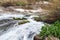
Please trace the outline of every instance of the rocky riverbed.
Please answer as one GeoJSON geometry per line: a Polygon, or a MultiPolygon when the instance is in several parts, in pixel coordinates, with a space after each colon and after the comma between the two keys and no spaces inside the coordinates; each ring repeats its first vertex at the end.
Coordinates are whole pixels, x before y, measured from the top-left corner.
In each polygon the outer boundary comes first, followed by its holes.
{"type": "Polygon", "coordinates": [[[34,16],[29,16],[28,18],[27,16],[21,14],[8,14],[8,15],[7,14],[1,14],[1,16],[0,16],[0,21],[1,21],[0,26],[1,29],[0,29],[0,40],[33,40],[34,37],[36,34],[39,34],[40,31],[40,32],[43,25],[45,24],[43,22],[37,22],[37,21],[34,21],[34,19],[33,18],[34,16]],[[25,17],[26,18],[25,20],[28,20],[28,21],[23,21],[23,20],[21,20],[21,19],[17,20],[16,19],[13,19],[15,17],[15,18],[22,18],[25,17]],[[21,23],[21,21],[23,22],[23,24],[18,24],[20,22],[21,23]],[[29,21],[29,22],[28,22],[29,21]],[[4,38],[4,39],[3,39],[4,38]]]}
{"type": "Polygon", "coordinates": [[[60,14],[59,14],[60,12],[55,10],[55,6],[52,6],[52,3],[49,3],[49,2],[43,1],[43,3],[41,2],[35,4],[35,5],[29,5],[29,7],[32,7],[32,9],[27,9],[27,8],[25,8],[23,9],[23,8],[21,8],[21,6],[10,6],[5,8],[5,7],[0,7],[0,40],[40,40],[40,38],[37,36],[36,35],[38,35],[40,33],[42,26],[44,26],[44,23],[52,23],[55,22],[56,20],[60,20],[60,14]],[[41,3],[39,4],[39,3],[41,3]],[[41,4],[41,5],[40,5],[41,4]]]}

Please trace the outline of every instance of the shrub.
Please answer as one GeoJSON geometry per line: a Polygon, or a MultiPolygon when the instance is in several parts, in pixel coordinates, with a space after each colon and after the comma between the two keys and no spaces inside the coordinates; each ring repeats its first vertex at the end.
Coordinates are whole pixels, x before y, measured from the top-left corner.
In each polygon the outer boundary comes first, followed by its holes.
{"type": "Polygon", "coordinates": [[[50,25],[46,24],[44,24],[46,25],[42,27],[40,34],[39,33],[40,38],[48,37],[49,36],[53,36],[59,38],[60,38],[60,21],[56,21],[55,23],[50,25]]]}

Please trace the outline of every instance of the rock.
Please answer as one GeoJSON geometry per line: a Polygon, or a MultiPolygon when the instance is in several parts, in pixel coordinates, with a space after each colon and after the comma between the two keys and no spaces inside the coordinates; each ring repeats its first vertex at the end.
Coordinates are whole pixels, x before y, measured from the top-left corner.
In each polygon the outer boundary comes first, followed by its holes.
{"type": "Polygon", "coordinates": [[[42,21],[49,23],[52,23],[56,21],[57,19],[56,15],[54,14],[48,14],[50,15],[46,15],[42,17],[41,16],[42,21]]]}
{"type": "Polygon", "coordinates": [[[59,20],[60,20],[60,19],[59,19],[60,15],[59,16],[60,12],[58,12],[57,7],[56,9],[57,6],[55,4],[51,3],[46,4],[42,3],[40,7],[44,10],[46,10],[40,13],[39,14],[41,20],[48,23],[52,23],[56,21],[57,20],[59,20]],[[57,12],[56,13],[56,11],[57,11],[57,12]]]}
{"type": "Polygon", "coordinates": [[[34,40],[60,40],[60,39],[52,36],[46,37],[44,39],[40,39],[40,38],[37,34],[34,38],[34,40]]]}
{"type": "Polygon", "coordinates": [[[43,20],[39,17],[34,17],[34,20],[38,21],[42,21],[43,20]]]}
{"type": "Polygon", "coordinates": [[[52,23],[56,21],[57,19],[58,21],[57,15],[55,13],[51,13],[51,12],[46,11],[42,13],[41,12],[38,16],[40,17],[34,17],[34,20],[38,21],[42,21],[48,23],[52,23]]]}
{"type": "Polygon", "coordinates": [[[47,37],[43,40],[60,40],[60,39],[57,38],[52,36],[48,36],[50,37],[47,37]]]}
{"type": "Polygon", "coordinates": [[[13,17],[14,20],[27,20],[27,19],[23,17],[24,18],[17,18],[13,17]]]}
{"type": "Polygon", "coordinates": [[[19,25],[24,24],[30,21],[27,20],[23,20],[18,23],[19,25]]]}
{"type": "Polygon", "coordinates": [[[37,34],[34,38],[34,40],[41,40],[39,36],[37,34]]]}

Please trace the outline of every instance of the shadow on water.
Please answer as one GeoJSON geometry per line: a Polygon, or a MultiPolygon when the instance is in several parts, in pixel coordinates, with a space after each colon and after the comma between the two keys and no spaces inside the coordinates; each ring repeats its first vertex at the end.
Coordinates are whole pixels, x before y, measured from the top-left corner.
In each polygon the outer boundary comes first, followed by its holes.
{"type": "Polygon", "coordinates": [[[2,19],[4,20],[0,20],[0,35],[1,35],[7,31],[8,29],[13,27],[14,25],[15,23],[16,25],[16,20],[10,19],[2,19]]]}

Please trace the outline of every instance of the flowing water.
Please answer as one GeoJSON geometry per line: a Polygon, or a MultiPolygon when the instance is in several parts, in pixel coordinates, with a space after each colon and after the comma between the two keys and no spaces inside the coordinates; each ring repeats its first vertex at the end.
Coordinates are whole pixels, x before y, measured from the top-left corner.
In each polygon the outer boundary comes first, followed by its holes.
{"type": "Polygon", "coordinates": [[[20,14],[7,14],[9,15],[5,14],[1,14],[0,17],[0,40],[33,40],[33,39],[36,34],[40,34],[38,33],[40,32],[42,27],[44,24],[43,22],[36,22],[33,18],[33,16],[27,16],[20,14]],[[21,18],[25,16],[27,19],[27,20],[31,21],[30,22],[20,25],[18,25],[19,20],[13,20],[13,17],[17,17],[21,18]]]}

